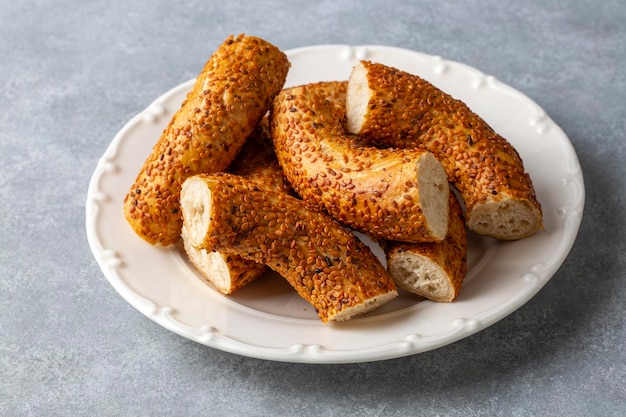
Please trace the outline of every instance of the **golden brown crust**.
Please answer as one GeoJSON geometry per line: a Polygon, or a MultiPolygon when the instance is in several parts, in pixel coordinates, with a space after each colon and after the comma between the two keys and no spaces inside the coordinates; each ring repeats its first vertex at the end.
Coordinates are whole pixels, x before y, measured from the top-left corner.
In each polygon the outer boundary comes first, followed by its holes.
{"type": "Polygon", "coordinates": [[[448,234],[442,242],[408,243],[386,241],[381,243],[382,247],[386,254],[388,269],[398,286],[408,291],[438,302],[452,302],[458,295],[467,272],[467,235],[464,217],[461,205],[453,193],[450,193],[450,218],[448,234]],[[412,256],[418,258],[421,265],[418,275],[427,269],[434,270],[442,279],[438,281],[434,280],[420,285],[420,277],[416,276],[411,277],[411,271],[406,270],[407,258],[412,256]]]}
{"type": "MultiPolygon", "coordinates": [[[[473,220],[474,208],[495,203],[492,207],[507,207],[506,201],[513,201],[516,208],[524,212],[526,216],[517,230],[492,231],[491,236],[506,239],[516,239],[530,235],[542,227],[541,210],[530,177],[525,171],[522,159],[512,145],[494,131],[486,122],[473,112],[462,102],[443,92],[422,78],[381,64],[362,61],[367,77],[368,86],[372,93],[367,104],[367,112],[362,123],[354,133],[361,135],[383,145],[404,148],[416,147],[431,151],[441,162],[446,170],[450,181],[460,192],[466,205],[468,226],[480,233],[489,234],[490,225],[480,224],[485,218],[473,220]]],[[[354,105],[348,100],[348,106],[354,105]]]]}
{"type": "Polygon", "coordinates": [[[210,220],[198,246],[211,250],[233,253],[248,259],[265,264],[286,278],[302,297],[313,305],[322,321],[348,319],[355,313],[365,312],[389,300],[397,295],[395,284],[380,262],[365,244],[327,215],[310,210],[298,199],[285,193],[260,188],[258,184],[238,176],[224,173],[193,176],[184,183],[181,195],[185,220],[191,222],[196,212],[210,215],[210,220]],[[200,188],[208,198],[210,207],[187,206],[187,193],[198,195],[200,188]]]}
{"type": "Polygon", "coordinates": [[[445,172],[429,152],[415,149],[378,149],[364,144],[356,137],[345,133],[342,124],[345,114],[346,82],[323,82],[285,89],[275,98],[270,115],[270,127],[276,153],[286,176],[295,190],[310,206],[327,212],[338,221],[350,227],[379,238],[414,242],[440,240],[444,238],[447,230],[447,197],[449,191],[445,172]],[[436,221],[427,221],[424,209],[426,202],[422,200],[428,187],[417,187],[420,176],[420,164],[431,165],[436,167],[431,171],[440,174],[431,185],[444,212],[435,212],[436,221]]]}
{"type": "Polygon", "coordinates": [[[271,100],[283,86],[289,66],[287,56],[274,46],[261,39],[243,35],[227,39],[210,58],[197,78],[194,86],[164,131],[138,175],[124,201],[125,217],[137,234],[151,244],[169,245],[179,240],[182,223],[179,207],[180,186],[187,177],[204,172],[216,172],[226,169],[254,128],[269,108],[271,100]]]}

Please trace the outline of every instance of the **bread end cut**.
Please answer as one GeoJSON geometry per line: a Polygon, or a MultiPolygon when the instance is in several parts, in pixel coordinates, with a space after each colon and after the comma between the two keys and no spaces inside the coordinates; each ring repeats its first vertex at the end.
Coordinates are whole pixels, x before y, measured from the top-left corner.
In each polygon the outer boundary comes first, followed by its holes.
{"type": "Polygon", "coordinates": [[[542,220],[541,212],[527,201],[523,200],[506,199],[497,201],[488,201],[476,204],[468,215],[467,223],[469,228],[479,234],[503,240],[515,240],[524,238],[530,236],[542,228],[542,220]]]}
{"type": "Polygon", "coordinates": [[[184,249],[190,261],[206,281],[211,284],[220,292],[227,295],[232,293],[263,274],[267,269],[264,265],[238,257],[238,256],[225,254],[220,252],[210,252],[204,249],[198,249],[191,244],[187,227],[183,227],[181,235],[184,249]]]}
{"type": "Polygon", "coordinates": [[[410,292],[438,302],[451,302],[457,297],[457,290],[453,285],[441,268],[427,257],[419,254],[408,252],[395,255],[389,262],[388,268],[396,283],[400,287],[410,292]]]}
{"type": "Polygon", "coordinates": [[[447,234],[449,223],[449,195],[450,191],[446,173],[440,162],[430,153],[425,153],[421,158],[418,168],[418,183],[417,187],[419,191],[421,208],[427,224],[431,231],[433,236],[438,240],[443,240],[447,234]]]}
{"type": "Polygon", "coordinates": [[[395,289],[386,293],[367,299],[362,303],[343,310],[331,317],[329,317],[329,321],[345,321],[357,316],[360,316],[369,312],[381,306],[397,296],[399,294],[395,289]]]}
{"type": "Polygon", "coordinates": [[[208,228],[211,221],[212,202],[211,197],[211,191],[201,179],[197,177],[191,177],[184,182],[182,188],[180,202],[182,213],[184,220],[184,227],[186,227],[186,236],[190,244],[195,247],[200,247],[203,243],[207,234],[208,228]]]}
{"type": "Polygon", "coordinates": [[[184,226],[181,233],[184,248],[191,262],[207,281],[214,285],[221,293],[228,294],[232,292],[230,274],[229,269],[222,254],[218,252],[208,252],[203,249],[197,249],[191,244],[188,231],[184,226]]]}
{"type": "Polygon", "coordinates": [[[347,132],[354,134],[360,134],[366,120],[366,116],[370,100],[372,96],[373,92],[368,86],[367,71],[361,62],[353,67],[347,89],[346,104],[347,115],[346,128],[347,132]]]}

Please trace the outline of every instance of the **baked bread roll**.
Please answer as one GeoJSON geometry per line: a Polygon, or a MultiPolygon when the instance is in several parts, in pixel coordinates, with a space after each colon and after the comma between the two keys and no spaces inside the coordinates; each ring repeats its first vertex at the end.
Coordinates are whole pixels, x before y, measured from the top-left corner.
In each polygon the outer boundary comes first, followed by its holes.
{"type": "MultiPolygon", "coordinates": [[[[225,294],[230,294],[263,274],[268,269],[265,265],[243,258],[239,256],[218,251],[208,251],[202,248],[196,248],[191,244],[188,230],[183,222],[182,235],[183,247],[189,259],[206,281],[213,285],[217,290],[225,294]]],[[[228,171],[234,174],[245,176],[249,180],[258,182],[262,185],[280,192],[288,193],[291,189],[278,163],[271,143],[267,118],[264,118],[248,139],[228,171]]]]}
{"type": "Polygon", "coordinates": [[[398,286],[410,292],[437,302],[451,302],[456,298],[460,290],[467,271],[467,236],[464,218],[461,205],[453,193],[450,193],[450,216],[448,234],[442,242],[411,243],[393,242],[388,241],[380,243],[386,255],[388,271],[398,286]]]}
{"type": "Polygon", "coordinates": [[[420,77],[380,64],[363,61],[354,67],[349,80],[347,101],[347,130],[386,146],[424,149],[433,153],[446,169],[450,182],[458,189],[465,203],[467,224],[470,229],[482,235],[511,240],[527,237],[542,227],[542,213],[529,175],[525,172],[522,160],[512,145],[494,131],[486,122],[473,112],[462,102],[451,97],[420,77]]]}
{"type": "Polygon", "coordinates": [[[218,173],[194,176],[186,180],[181,190],[181,206],[185,225],[190,241],[195,247],[235,254],[247,259],[264,264],[280,274],[295,288],[299,295],[313,306],[323,322],[347,320],[356,315],[367,312],[387,302],[397,296],[395,284],[378,259],[369,248],[346,229],[327,215],[308,209],[302,201],[286,193],[262,188],[258,183],[232,174],[218,173]]]}
{"type": "Polygon", "coordinates": [[[275,150],[286,177],[306,203],[317,210],[324,210],[344,225],[377,238],[414,242],[443,240],[448,227],[448,203],[449,187],[444,169],[429,151],[414,149],[378,149],[364,144],[356,136],[346,134],[343,128],[347,82],[322,82],[284,89],[274,100],[270,116],[270,127],[275,150]]]}
{"type": "Polygon", "coordinates": [[[182,220],[179,208],[180,187],[186,178],[197,173],[223,171],[230,165],[246,139],[268,110],[272,99],[284,85],[289,65],[286,55],[274,46],[261,39],[249,36],[241,35],[230,37],[215,51],[198,76],[193,88],[188,94],[181,107],[175,114],[145,162],[124,200],[125,217],[135,232],[149,243],[166,246],[178,241],[181,234],[182,220]]]}

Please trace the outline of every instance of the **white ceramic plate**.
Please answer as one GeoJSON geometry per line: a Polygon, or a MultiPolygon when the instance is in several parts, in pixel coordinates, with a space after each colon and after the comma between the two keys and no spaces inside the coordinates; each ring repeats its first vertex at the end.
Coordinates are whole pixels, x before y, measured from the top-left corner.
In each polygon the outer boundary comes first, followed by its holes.
{"type": "Polygon", "coordinates": [[[172,89],[127,123],[115,137],[98,164],[91,180],[86,203],[86,224],[89,243],[97,261],[108,280],[124,299],[146,316],[175,333],[208,346],[241,355],[279,361],[317,363],[345,363],[389,359],[431,350],[464,338],[500,320],[524,304],[543,287],[564,261],[575,239],[582,216],[584,197],[583,177],[576,155],[567,137],[536,103],[516,90],[468,66],[415,52],[391,47],[330,45],[310,47],[287,51],[292,64],[287,86],[323,80],[346,80],[354,64],[361,59],[376,61],[420,75],[454,96],[463,100],[517,148],[533,181],[544,212],[545,229],[524,241],[504,242],[471,235],[468,255],[469,271],[460,296],[451,304],[439,304],[404,293],[385,306],[365,316],[342,323],[321,324],[312,307],[302,300],[281,277],[270,273],[230,296],[224,296],[205,283],[178,248],[157,248],[144,243],[128,226],[123,215],[123,198],[155,142],[191,87],[193,80],[172,89]]]}

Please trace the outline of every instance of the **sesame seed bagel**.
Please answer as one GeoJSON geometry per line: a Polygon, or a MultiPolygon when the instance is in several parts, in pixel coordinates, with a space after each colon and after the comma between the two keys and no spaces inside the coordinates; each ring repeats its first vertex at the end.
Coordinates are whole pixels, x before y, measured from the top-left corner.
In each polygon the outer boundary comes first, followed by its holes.
{"type": "Polygon", "coordinates": [[[450,193],[450,217],[448,233],[442,242],[410,243],[392,242],[388,241],[382,242],[381,246],[385,252],[388,270],[397,285],[407,291],[437,302],[452,302],[457,296],[460,290],[467,271],[467,236],[464,218],[461,205],[455,195],[450,193]]]}
{"type": "Polygon", "coordinates": [[[467,224],[470,229],[480,234],[501,239],[513,240],[530,236],[542,227],[542,213],[529,175],[525,172],[522,160],[512,145],[495,131],[482,119],[470,110],[467,105],[445,93],[420,77],[380,64],[363,61],[355,66],[350,77],[346,102],[348,131],[365,137],[381,145],[404,148],[417,148],[429,150],[441,161],[448,174],[449,180],[459,191],[465,203],[467,224]]]}
{"type": "MultiPolygon", "coordinates": [[[[264,265],[232,254],[208,251],[202,248],[195,248],[190,242],[188,229],[183,222],[182,235],[183,247],[189,259],[206,281],[210,283],[219,291],[225,294],[230,294],[263,274],[268,268],[264,265]]],[[[269,127],[267,118],[264,118],[260,124],[255,127],[253,134],[249,137],[234,161],[227,170],[232,173],[244,176],[252,181],[256,181],[266,187],[283,192],[290,192],[289,184],[283,174],[274,152],[269,135],[269,127]]]]}
{"type": "Polygon", "coordinates": [[[448,203],[449,187],[445,170],[429,151],[415,149],[378,149],[363,143],[359,138],[344,132],[346,82],[322,82],[284,89],[274,100],[270,116],[270,127],[276,154],[286,176],[295,190],[312,208],[325,211],[344,225],[377,238],[410,242],[437,241],[445,238],[448,226],[448,203]]]}
{"type": "Polygon", "coordinates": [[[179,198],[181,183],[188,177],[197,173],[223,171],[228,167],[255,126],[268,110],[272,99],[280,90],[284,84],[290,63],[285,54],[276,47],[261,39],[243,35],[230,37],[215,51],[199,74],[191,91],[164,131],[145,162],[124,201],[125,217],[135,232],[149,243],[166,246],[178,241],[181,233],[182,220],[179,208],[179,198]]]}
{"type": "Polygon", "coordinates": [[[380,306],[397,296],[395,284],[378,259],[365,244],[329,216],[309,209],[302,201],[286,193],[264,188],[257,183],[236,175],[225,173],[197,175],[186,180],[181,190],[181,205],[185,226],[189,231],[190,242],[196,247],[202,247],[209,251],[220,251],[237,255],[266,265],[280,274],[296,289],[297,293],[314,307],[323,322],[346,320],[380,306]]]}

